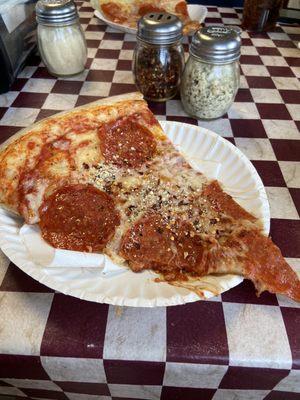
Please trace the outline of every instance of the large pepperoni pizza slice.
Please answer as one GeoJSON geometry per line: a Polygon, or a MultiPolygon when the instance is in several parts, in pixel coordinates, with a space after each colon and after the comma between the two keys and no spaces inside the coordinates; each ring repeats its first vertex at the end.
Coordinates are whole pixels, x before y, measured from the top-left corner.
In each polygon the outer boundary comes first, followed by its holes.
{"type": "Polygon", "coordinates": [[[217,181],[210,181],[202,174],[192,169],[168,139],[139,93],[103,100],[67,113],[49,118],[22,132],[5,144],[0,151],[0,204],[23,217],[28,224],[39,224],[43,238],[54,247],[86,252],[99,252],[107,254],[115,262],[126,266],[137,272],[149,269],[157,272],[162,280],[175,284],[183,284],[209,274],[239,274],[253,281],[259,293],[265,290],[286,295],[300,302],[300,281],[296,274],[286,262],[277,246],[267,237],[263,235],[260,222],[235,202],[221,187],[217,181]]]}
{"type": "Polygon", "coordinates": [[[167,12],[178,16],[182,21],[184,25],[184,33],[187,34],[195,31],[200,28],[200,23],[197,21],[192,21],[189,16],[186,0],[111,0],[95,0],[99,2],[99,6],[105,17],[115,23],[133,28],[137,28],[137,21],[146,14],[152,12],[167,12]]]}

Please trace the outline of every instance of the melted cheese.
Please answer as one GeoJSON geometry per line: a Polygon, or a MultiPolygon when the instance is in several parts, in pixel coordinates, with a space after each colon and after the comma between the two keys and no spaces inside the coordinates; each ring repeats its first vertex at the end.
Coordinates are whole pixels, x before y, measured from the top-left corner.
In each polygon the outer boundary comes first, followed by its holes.
{"type": "Polygon", "coordinates": [[[101,190],[113,195],[121,218],[121,222],[115,233],[114,237],[105,250],[115,262],[124,263],[124,259],[121,259],[118,253],[122,237],[127,230],[144,215],[152,211],[159,212],[171,228],[175,223],[177,218],[192,222],[197,233],[206,236],[215,233],[216,227],[211,225],[211,220],[216,219],[218,215],[200,195],[204,183],[208,182],[204,176],[190,167],[184,159],[168,140],[158,142],[157,155],[147,164],[137,169],[118,168],[113,165],[102,162],[89,170],[89,182],[101,190]]]}

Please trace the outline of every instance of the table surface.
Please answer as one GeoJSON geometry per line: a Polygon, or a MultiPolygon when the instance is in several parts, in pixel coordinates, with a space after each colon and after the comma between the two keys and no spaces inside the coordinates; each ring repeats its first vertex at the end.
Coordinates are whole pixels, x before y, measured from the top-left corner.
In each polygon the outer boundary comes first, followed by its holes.
{"type": "MultiPolygon", "coordinates": [[[[246,282],[214,299],[176,307],[148,309],[121,308],[83,301],[57,293],[33,280],[15,266],[1,252],[0,257],[0,394],[9,394],[22,397],[81,400],[136,399],[162,400],[231,399],[300,399],[300,305],[280,296],[264,293],[257,299],[252,283],[246,282]]],[[[271,236],[292,266],[300,268],[300,81],[300,51],[296,46],[300,39],[300,27],[282,26],[267,34],[242,33],[241,87],[234,102],[227,115],[217,121],[205,122],[190,118],[183,112],[179,98],[150,106],[158,118],[186,122],[211,129],[236,145],[254,164],[266,187],[271,209],[271,236]]],[[[78,1],[82,26],[85,31],[88,47],[87,69],[80,75],[66,80],[52,78],[37,56],[32,56],[19,75],[10,92],[0,96],[0,143],[22,128],[62,110],[67,110],[103,97],[134,91],[131,63],[135,41],[134,37],[111,29],[95,18],[89,3],[78,1]]],[[[206,23],[240,24],[241,10],[210,7],[206,23]]]]}

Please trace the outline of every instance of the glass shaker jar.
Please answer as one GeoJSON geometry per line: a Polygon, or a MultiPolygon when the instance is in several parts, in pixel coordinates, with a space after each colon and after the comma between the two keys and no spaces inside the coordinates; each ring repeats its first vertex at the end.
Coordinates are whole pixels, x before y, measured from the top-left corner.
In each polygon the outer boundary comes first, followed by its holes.
{"type": "Polygon", "coordinates": [[[233,29],[225,27],[215,26],[211,26],[200,29],[193,37],[190,51],[190,55],[184,70],[181,85],[181,98],[183,106],[186,112],[192,116],[201,119],[215,119],[220,117],[226,113],[233,102],[239,86],[240,78],[239,62],[241,41],[239,34],[233,29]]]}
{"type": "Polygon", "coordinates": [[[178,90],[184,65],[184,50],[181,42],[182,38],[182,22],[174,15],[166,13],[157,13],[153,12],[147,14],[139,20],[138,24],[137,43],[135,50],[133,64],[133,69],[136,85],[147,100],[160,102],[168,100],[175,96],[178,90]]]}
{"type": "Polygon", "coordinates": [[[242,28],[257,32],[262,32],[271,30],[275,28],[277,20],[279,17],[280,10],[283,5],[283,0],[247,0],[244,2],[243,15],[242,28]]]}
{"type": "Polygon", "coordinates": [[[50,73],[56,76],[67,76],[77,74],[83,71],[87,58],[87,48],[84,34],[80,24],[76,6],[72,0],[39,0],[36,5],[36,16],[38,24],[37,35],[38,33],[38,45],[40,54],[43,61],[50,73]]]}

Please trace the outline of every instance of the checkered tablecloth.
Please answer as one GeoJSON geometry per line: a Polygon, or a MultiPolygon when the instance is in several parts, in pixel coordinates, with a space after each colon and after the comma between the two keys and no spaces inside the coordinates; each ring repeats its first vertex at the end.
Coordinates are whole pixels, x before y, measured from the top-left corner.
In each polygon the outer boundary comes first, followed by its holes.
{"type": "MultiPolygon", "coordinates": [[[[33,280],[15,266],[1,252],[0,257],[0,395],[45,399],[96,400],[160,400],[300,400],[300,305],[280,296],[265,293],[257,298],[252,284],[246,281],[237,287],[210,301],[202,301],[178,307],[147,309],[122,308],[83,301],[57,293],[33,280]]],[[[270,33],[258,35],[242,32],[241,87],[233,105],[226,116],[216,121],[204,122],[190,118],[183,112],[179,98],[160,104],[149,104],[158,118],[187,122],[208,128],[220,134],[236,145],[253,163],[266,186],[271,208],[271,236],[292,266],[300,268],[300,81],[300,50],[296,48],[300,38],[300,27],[282,26],[270,33]]],[[[0,142],[4,141],[21,128],[59,111],[69,109],[106,96],[134,91],[131,63],[135,41],[134,37],[111,29],[95,18],[89,3],[78,1],[80,14],[88,45],[87,69],[80,75],[66,80],[52,78],[37,56],[33,56],[19,75],[10,92],[0,96],[0,142]]],[[[206,24],[224,23],[232,25],[240,22],[241,10],[209,7],[206,24]]]]}

